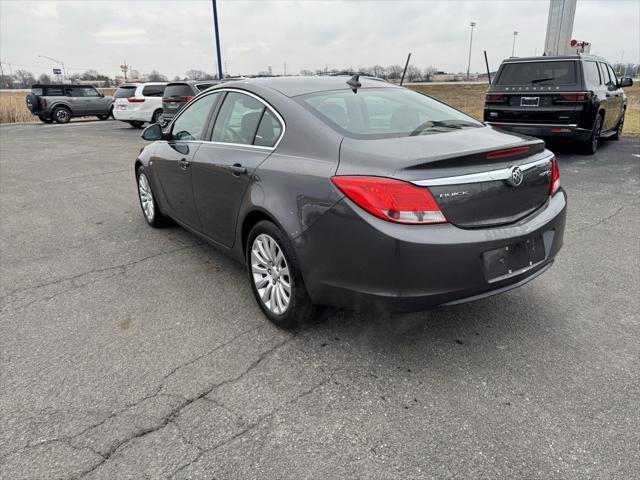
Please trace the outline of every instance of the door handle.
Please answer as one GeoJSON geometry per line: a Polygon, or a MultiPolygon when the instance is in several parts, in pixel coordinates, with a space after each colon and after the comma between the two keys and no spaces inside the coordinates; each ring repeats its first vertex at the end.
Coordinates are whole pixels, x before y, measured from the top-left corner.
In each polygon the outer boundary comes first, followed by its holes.
{"type": "Polygon", "coordinates": [[[188,161],[184,158],[180,159],[178,163],[179,163],[181,169],[185,170],[190,166],[190,162],[188,161]]]}
{"type": "Polygon", "coordinates": [[[242,174],[246,174],[247,173],[247,169],[240,164],[237,163],[230,166],[229,167],[233,175],[238,176],[242,174]]]}

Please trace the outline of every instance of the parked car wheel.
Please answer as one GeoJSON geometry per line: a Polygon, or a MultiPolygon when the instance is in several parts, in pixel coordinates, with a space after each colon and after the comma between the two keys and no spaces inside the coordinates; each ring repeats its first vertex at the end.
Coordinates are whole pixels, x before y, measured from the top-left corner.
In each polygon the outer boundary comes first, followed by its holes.
{"type": "Polygon", "coordinates": [[[598,114],[595,119],[591,134],[588,140],[583,143],[583,147],[584,153],[591,155],[596,153],[599,144],[602,126],[602,115],[598,114]]]}
{"type": "Polygon", "coordinates": [[[129,123],[132,127],[136,128],[140,128],[143,126],[144,122],[138,121],[130,121],[126,122],[129,123]]]}
{"type": "Polygon", "coordinates": [[[151,123],[153,124],[158,123],[162,125],[163,120],[162,115],[163,117],[163,111],[160,109],[154,112],[151,123]]]}
{"type": "Polygon", "coordinates": [[[54,122],[53,118],[44,116],[45,115],[39,114],[38,117],[43,123],[50,124],[54,122]]]}
{"type": "Polygon", "coordinates": [[[110,114],[103,114],[101,115],[97,115],[97,118],[101,120],[106,120],[110,118],[110,114]]]}
{"type": "Polygon", "coordinates": [[[145,219],[150,226],[157,228],[164,226],[167,222],[167,218],[162,213],[158,207],[155,197],[152,191],[151,185],[146,173],[144,167],[140,167],[136,173],[138,188],[138,194],[140,203],[145,219]]]}
{"type": "Polygon", "coordinates": [[[619,140],[619,139],[622,135],[624,124],[626,109],[624,109],[621,117],[616,128],[616,133],[610,138],[613,140],[619,140]]]}
{"type": "Polygon", "coordinates": [[[53,114],[52,116],[54,120],[58,123],[63,124],[69,123],[71,119],[71,113],[68,108],[64,107],[57,107],[53,110],[53,114]]]}
{"type": "Polygon", "coordinates": [[[246,257],[247,269],[253,293],[260,307],[266,316],[276,325],[282,328],[289,329],[297,327],[312,317],[315,309],[305,288],[298,263],[293,249],[286,235],[275,225],[268,221],[260,221],[250,231],[246,246],[246,257]]]}

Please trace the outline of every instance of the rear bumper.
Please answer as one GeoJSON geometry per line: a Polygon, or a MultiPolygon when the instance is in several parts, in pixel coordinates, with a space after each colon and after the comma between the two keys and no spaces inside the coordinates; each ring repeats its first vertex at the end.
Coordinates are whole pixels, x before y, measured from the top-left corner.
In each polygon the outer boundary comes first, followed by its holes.
{"type": "Polygon", "coordinates": [[[115,106],[113,112],[114,119],[122,121],[132,121],[149,122],[151,119],[143,112],[136,110],[120,110],[115,106]]]}
{"type": "Polygon", "coordinates": [[[428,309],[439,305],[461,303],[496,294],[519,286],[538,276],[550,267],[562,245],[566,213],[566,195],[561,191],[547,201],[545,205],[524,219],[507,226],[477,229],[462,229],[450,224],[420,226],[394,224],[371,216],[346,199],[341,200],[306,231],[294,240],[307,289],[314,303],[360,309],[377,308],[392,311],[414,311],[428,309]],[[543,237],[545,248],[544,258],[530,266],[496,278],[489,278],[483,260],[483,253],[538,238],[543,237]]]}
{"type": "Polygon", "coordinates": [[[485,123],[494,127],[526,135],[545,138],[562,138],[580,141],[584,141],[588,139],[591,133],[591,130],[579,127],[575,124],[549,124],[527,123],[518,123],[500,122],[486,121],[485,123]]]}

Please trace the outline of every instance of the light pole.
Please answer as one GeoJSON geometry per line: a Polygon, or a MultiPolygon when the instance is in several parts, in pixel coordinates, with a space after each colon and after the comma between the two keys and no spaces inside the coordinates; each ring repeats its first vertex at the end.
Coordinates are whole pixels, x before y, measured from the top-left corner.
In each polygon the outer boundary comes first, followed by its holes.
{"type": "Polygon", "coordinates": [[[218,79],[222,80],[224,75],[223,74],[222,67],[221,52],[219,35],[218,20],[217,7],[216,0],[212,0],[214,27],[216,45],[217,59],[218,79]]]}
{"type": "Polygon", "coordinates": [[[64,77],[68,79],[66,69],[64,63],[65,62],[60,61],[48,56],[42,55],[38,55],[38,57],[48,59],[56,63],[61,65],[64,73],[64,77]]]}
{"type": "Polygon", "coordinates": [[[513,31],[513,39],[512,52],[511,57],[514,57],[515,47],[516,38],[518,34],[518,31],[513,31]]]}
{"type": "Polygon", "coordinates": [[[472,49],[473,33],[474,27],[476,26],[476,22],[470,22],[471,31],[470,38],[469,52],[468,59],[467,73],[466,77],[468,81],[470,77],[470,69],[471,53],[472,49]]]}

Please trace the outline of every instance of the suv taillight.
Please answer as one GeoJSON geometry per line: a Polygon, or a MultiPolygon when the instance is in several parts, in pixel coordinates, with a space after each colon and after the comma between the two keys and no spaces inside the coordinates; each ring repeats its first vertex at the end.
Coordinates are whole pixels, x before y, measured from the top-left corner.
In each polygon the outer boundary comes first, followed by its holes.
{"type": "Polygon", "coordinates": [[[507,101],[507,97],[504,94],[487,93],[485,99],[486,103],[504,103],[507,101]]]}
{"type": "Polygon", "coordinates": [[[127,100],[130,103],[141,103],[145,101],[145,98],[141,97],[128,97],[127,100]]]}
{"type": "Polygon", "coordinates": [[[556,102],[585,102],[589,100],[591,96],[591,92],[580,92],[576,93],[565,93],[557,94],[555,98],[554,98],[556,102]]]}
{"type": "Polygon", "coordinates": [[[410,183],[394,179],[379,177],[353,176],[334,176],[331,180],[346,196],[360,207],[379,218],[396,223],[413,224],[423,224],[446,223],[446,218],[428,189],[424,187],[418,187],[410,183]]]}
{"type": "Polygon", "coordinates": [[[185,102],[187,102],[193,99],[195,97],[193,96],[185,96],[181,97],[181,100],[185,102]]]}
{"type": "Polygon", "coordinates": [[[559,190],[560,186],[560,173],[558,163],[555,157],[552,160],[552,165],[550,189],[549,194],[553,195],[559,190]]]}

